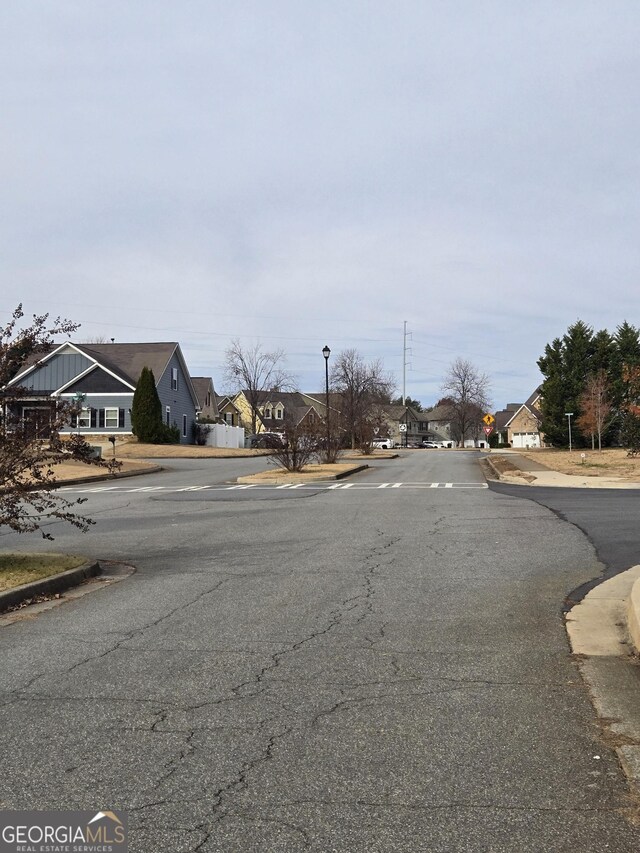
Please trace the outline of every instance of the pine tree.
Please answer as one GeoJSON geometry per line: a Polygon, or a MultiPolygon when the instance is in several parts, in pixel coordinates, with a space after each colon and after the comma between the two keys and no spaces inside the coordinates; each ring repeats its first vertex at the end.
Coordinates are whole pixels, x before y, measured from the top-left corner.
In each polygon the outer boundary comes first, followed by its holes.
{"type": "Polygon", "coordinates": [[[145,366],[142,370],[134,393],[131,414],[132,430],[140,442],[153,443],[162,440],[163,427],[161,403],[157,392],[155,378],[152,370],[145,366]]]}
{"type": "Polygon", "coordinates": [[[611,400],[613,409],[617,416],[614,420],[614,425],[616,432],[622,428],[624,412],[631,401],[632,392],[630,388],[629,377],[633,375],[633,369],[640,364],[640,331],[625,320],[617,329],[614,338],[615,348],[611,372],[611,400]]]}
{"type": "Polygon", "coordinates": [[[543,418],[541,426],[546,442],[555,446],[564,444],[567,440],[565,392],[563,346],[560,338],[556,338],[552,343],[545,346],[544,354],[538,361],[538,366],[544,378],[540,388],[542,400],[541,407],[543,418]]]}

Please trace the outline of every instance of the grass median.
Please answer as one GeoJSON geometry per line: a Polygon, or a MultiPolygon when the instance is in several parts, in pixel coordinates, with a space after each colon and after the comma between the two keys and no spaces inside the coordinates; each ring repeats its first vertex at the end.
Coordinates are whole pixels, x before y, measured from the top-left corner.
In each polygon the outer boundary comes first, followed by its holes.
{"type": "Polygon", "coordinates": [[[0,592],[35,581],[78,567],[86,562],[86,557],[61,554],[10,554],[0,554],[0,592]]]}

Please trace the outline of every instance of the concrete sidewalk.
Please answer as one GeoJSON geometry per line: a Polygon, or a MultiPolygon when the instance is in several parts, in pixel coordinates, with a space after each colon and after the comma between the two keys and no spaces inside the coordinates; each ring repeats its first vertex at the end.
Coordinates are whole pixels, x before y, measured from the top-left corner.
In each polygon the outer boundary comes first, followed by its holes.
{"type": "Polygon", "coordinates": [[[610,477],[586,474],[582,475],[565,474],[548,468],[516,452],[494,451],[484,454],[484,460],[494,473],[496,479],[512,484],[538,486],[573,488],[593,488],[640,489],[640,482],[634,482],[618,477],[610,477]],[[503,466],[507,469],[502,470],[503,466]]]}

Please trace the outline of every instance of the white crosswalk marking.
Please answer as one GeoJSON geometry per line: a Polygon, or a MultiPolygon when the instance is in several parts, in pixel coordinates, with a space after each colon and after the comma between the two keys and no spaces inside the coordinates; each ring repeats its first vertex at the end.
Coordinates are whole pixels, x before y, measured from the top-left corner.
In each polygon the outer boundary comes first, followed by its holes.
{"type": "Polygon", "coordinates": [[[70,486],[60,487],[61,492],[73,492],[77,494],[90,493],[118,493],[159,494],[168,495],[180,493],[206,492],[211,493],[245,490],[262,491],[285,490],[308,490],[317,492],[339,490],[357,492],[366,490],[397,489],[405,490],[450,489],[464,489],[471,490],[488,489],[488,484],[481,482],[448,482],[383,483],[369,482],[332,483],[325,481],[317,482],[274,484],[257,483],[245,484],[215,484],[184,487],[180,488],[168,486],[149,486],[139,487],[118,485],[87,487],[82,488],[70,486]]]}

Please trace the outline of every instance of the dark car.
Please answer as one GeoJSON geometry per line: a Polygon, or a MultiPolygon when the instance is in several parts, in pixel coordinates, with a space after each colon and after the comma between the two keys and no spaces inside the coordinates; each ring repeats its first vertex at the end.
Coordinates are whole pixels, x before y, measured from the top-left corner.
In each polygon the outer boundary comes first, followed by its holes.
{"type": "Polygon", "coordinates": [[[262,433],[249,436],[248,441],[249,448],[273,449],[282,446],[282,437],[277,433],[262,433]]]}

